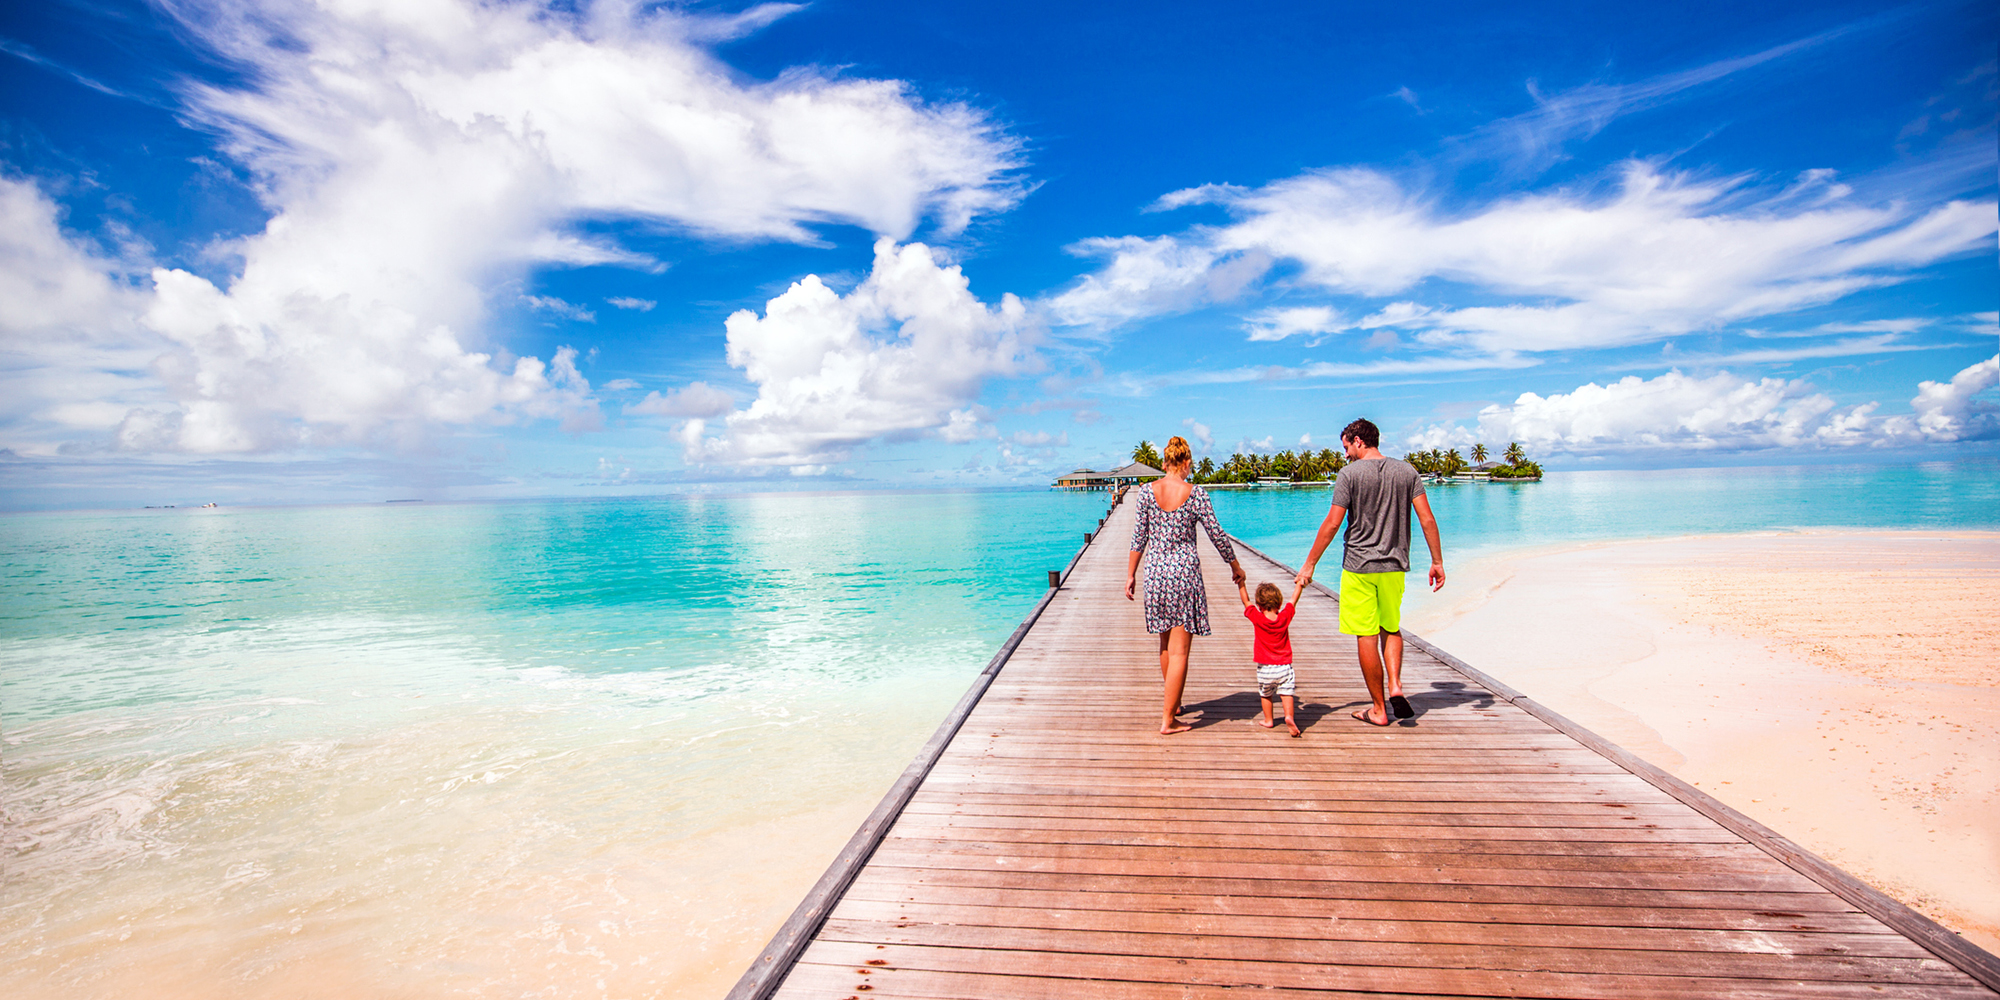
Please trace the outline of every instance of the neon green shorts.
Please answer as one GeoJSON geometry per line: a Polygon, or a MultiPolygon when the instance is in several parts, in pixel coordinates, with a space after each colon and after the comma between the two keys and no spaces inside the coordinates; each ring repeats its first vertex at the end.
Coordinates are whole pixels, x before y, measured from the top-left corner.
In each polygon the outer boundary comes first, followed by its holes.
{"type": "Polygon", "coordinates": [[[1343,570],[1340,578],[1339,627],[1342,633],[1353,635],[1374,635],[1380,632],[1400,632],[1400,606],[1404,590],[1406,574],[1401,572],[1357,573],[1343,570]]]}

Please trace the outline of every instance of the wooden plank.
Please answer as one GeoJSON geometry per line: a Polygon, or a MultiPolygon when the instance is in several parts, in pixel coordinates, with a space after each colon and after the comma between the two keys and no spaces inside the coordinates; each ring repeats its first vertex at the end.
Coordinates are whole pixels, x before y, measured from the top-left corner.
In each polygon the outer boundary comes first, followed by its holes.
{"type": "Polygon", "coordinates": [[[1079,891],[1052,884],[1029,888],[926,884],[915,886],[899,878],[864,872],[847,890],[849,900],[924,905],[934,903],[1079,912],[1098,910],[1194,913],[1300,918],[1316,922],[1331,920],[1516,924],[1542,928],[1576,926],[1653,927],[1795,933],[1876,934],[1917,947],[1867,915],[1850,908],[1810,913],[1764,909],[1681,906],[1650,906],[1444,901],[1267,894],[1228,896],[1107,890],[1079,891]]]}
{"type": "MultiPolygon", "coordinates": [[[[1394,919],[1179,911],[1138,905],[1122,910],[1059,907],[1050,905],[1002,906],[972,901],[918,903],[853,898],[841,911],[842,919],[895,925],[896,930],[922,925],[1123,933],[1142,926],[1148,934],[1248,937],[1320,942],[1342,941],[1528,948],[1547,946],[1553,936],[1544,923],[1394,919]]],[[[1624,950],[1877,957],[1937,961],[1912,941],[1877,927],[1871,932],[1801,932],[1772,927],[1750,935],[1735,927],[1723,928],[1596,923],[1566,926],[1559,936],[1563,949],[1624,950]]]]}
{"type": "Polygon", "coordinates": [[[820,941],[894,946],[1033,952],[1092,960],[1153,958],[1184,961],[1193,975],[1202,963],[1291,964],[1401,970],[1402,987],[1425,989],[1427,977],[1450,971],[1590,975],[1609,969],[1643,976],[1950,986],[1970,983],[1963,973],[1927,953],[1918,959],[1851,955],[1791,954],[1777,948],[1761,953],[1490,945],[1230,936],[1156,930],[1134,913],[1133,929],[1106,931],[863,921],[834,915],[821,930],[820,941]]]}
{"type": "MultiPolygon", "coordinates": [[[[1922,997],[1949,1000],[1991,997],[1975,985],[1903,984],[1874,981],[1738,979],[1685,975],[1657,976],[1611,973],[1524,973],[1500,969],[1413,969],[1337,963],[1303,963],[1242,959],[1194,961],[1176,957],[1109,954],[1050,956],[1040,952],[997,948],[952,948],[825,941],[816,943],[802,959],[809,964],[846,968],[848,989],[867,984],[887,995],[887,983],[902,970],[952,971],[1006,975],[1028,974],[1071,980],[1071,997],[1093,993],[1098,982],[1119,981],[1154,984],[1154,997],[1175,996],[1186,986],[1311,990],[1332,989],[1439,996],[1529,996],[1601,1000],[1684,1000],[1692,996],[1738,1000],[1776,1000],[1922,997]]],[[[836,987],[830,996],[847,996],[836,987]]]]}

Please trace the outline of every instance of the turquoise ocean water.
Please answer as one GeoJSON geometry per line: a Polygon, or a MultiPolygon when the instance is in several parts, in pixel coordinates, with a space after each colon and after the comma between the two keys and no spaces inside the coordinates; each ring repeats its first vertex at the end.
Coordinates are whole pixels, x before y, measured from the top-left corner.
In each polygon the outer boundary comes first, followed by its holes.
{"type": "MultiPolygon", "coordinates": [[[[720,996],[1045,587],[1045,570],[1063,567],[1108,497],[1034,493],[881,493],[35,514],[0,517],[0,838],[6,890],[0,897],[0,990],[11,996],[720,996]]],[[[2000,528],[2000,463],[1556,474],[1541,484],[1433,487],[1450,561],[1573,541],[1804,527],[2000,528]]],[[[1299,562],[1328,500],[1324,490],[1217,493],[1224,525],[1280,560],[1299,562]]]]}

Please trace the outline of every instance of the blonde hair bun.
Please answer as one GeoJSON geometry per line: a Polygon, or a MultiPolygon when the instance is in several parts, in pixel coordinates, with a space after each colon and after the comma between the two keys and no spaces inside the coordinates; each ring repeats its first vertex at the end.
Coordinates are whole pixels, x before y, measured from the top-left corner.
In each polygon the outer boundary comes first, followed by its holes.
{"type": "Polygon", "coordinates": [[[1173,436],[1168,441],[1162,453],[1162,460],[1164,468],[1191,465],[1192,461],[1192,453],[1188,442],[1180,436],[1173,436]]]}

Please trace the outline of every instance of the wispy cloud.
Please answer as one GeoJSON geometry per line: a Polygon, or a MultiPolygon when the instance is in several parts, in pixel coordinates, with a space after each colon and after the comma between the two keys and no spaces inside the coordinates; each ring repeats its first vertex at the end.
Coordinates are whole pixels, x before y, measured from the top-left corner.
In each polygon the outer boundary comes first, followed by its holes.
{"type": "Polygon", "coordinates": [[[151,104],[155,102],[119,90],[39,53],[30,46],[10,39],[0,38],[0,51],[66,77],[88,88],[110,96],[151,104]]]}
{"type": "Polygon", "coordinates": [[[1781,363],[1809,359],[1934,350],[1964,345],[1941,343],[1908,343],[1898,334],[1888,333],[1866,337],[1846,338],[1830,343],[1795,347],[1748,350],[1720,353],[1693,353],[1669,352],[1654,360],[1626,362],[1611,367],[1628,370],[1672,366],[1700,366],[1711,367],[1728,365],[1781,363]]]}
{"type": "MultiPolygon", "coordinates": [[[[1864,289],[1895,283],[1937,261],[1990,247],[1997,229],[1994,202],[1953,201],[1930,206],[1803,197],[1798,185],[1756,198],[1744,178],[1703,178],[1636,161],[1622,165],[1620,190],[1606,197],[1556,190],[1506,197],[1454,215],[1378,170],[1355,168],[1311,172],[1254,189],[1207,187],[1201,195],[1238,215],[1236,223],[1143,240],[1102,241],[1110,262],[1056,299],[1060,319],[1114,324],[1216,301],[1207,283],[1225,267],[1296,265],[1292,284],[1378,302],[1434,279],[1452,284],[1428,293],[1448,297],[1453,286],[1468,289],[1479,305],[1388,301],[1356,326],[1408,330],[1425,348],[1469,350],[1480,355],[1631,345],[1832,302],[1864,289]]],[[[1824,190],[1835,182],[1822,172],[1800,182],[1824,190]]],[[[1224,288],[1240,289],[1250,280],[1234,272],[1224,288]]]]}
{"type": "Polygon", "coordinates": [[[1573,140],[1593,137],[1619,117],[1665,105],[1694,89],[1818,46],[1854,31],[1858,26],[1849,25],[1738,57],[1734,57],[1632,83],[1593,83],[1545,94],[1533,79],[1526,86],[1535,107],[1530,111],[1494,121],[1446,144],[1458,157],[1506,162],[1519,174],[1537,173],[1566,156],[1564,147],[1573,140]]]}

